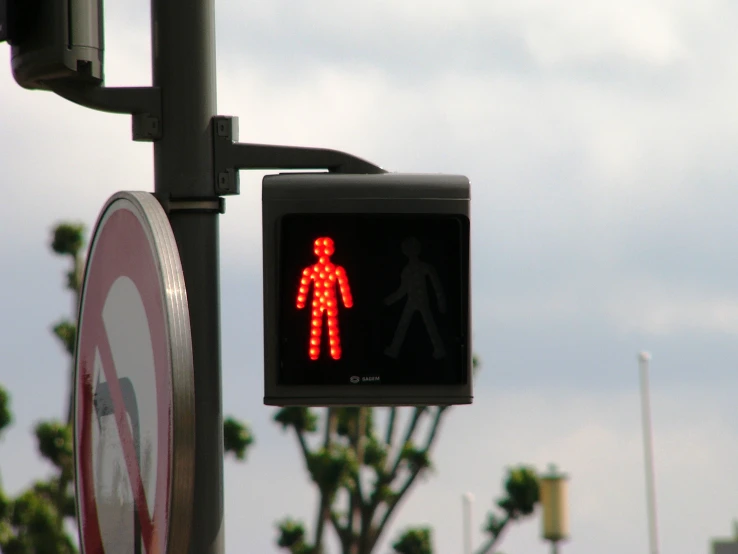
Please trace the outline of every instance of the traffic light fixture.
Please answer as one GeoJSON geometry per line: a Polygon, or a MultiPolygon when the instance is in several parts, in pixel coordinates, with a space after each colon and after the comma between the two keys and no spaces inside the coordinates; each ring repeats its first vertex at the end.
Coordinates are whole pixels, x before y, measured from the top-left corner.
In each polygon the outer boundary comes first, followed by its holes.
{"type": "Polygon", "coordinates": [[[50,90],[49,82],[64,80],[95,85],[103,82],[103,54],[104,46],[103,35],[102,0],[0,0],[0,41],[7,40],[11,47],[11,61],[13,76],[19,85],[28,89],[50,90]]]}
{"type": "Polygon", "coordinates": [[[265,404],[282,406],[443,405],[472,403],[470,313],[470,184],[464,176],[383,173],[377,174],[289,173],[266,176],[263,181],[264,325],[265,346],[265,404]]]}

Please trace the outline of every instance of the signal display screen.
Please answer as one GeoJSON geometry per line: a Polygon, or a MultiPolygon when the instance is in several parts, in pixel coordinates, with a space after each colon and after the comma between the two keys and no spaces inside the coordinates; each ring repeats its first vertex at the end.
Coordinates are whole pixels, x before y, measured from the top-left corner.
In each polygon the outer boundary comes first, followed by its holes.
{"type": "Polygon", "coordinates": [[[280,366],[278,381],[280,385],[460,385],[466,383],[469,356],[466,333],[469,315],[469,219],[459,215],[298,214],[283,217],[281,223],[279,336],[280,366]]]}

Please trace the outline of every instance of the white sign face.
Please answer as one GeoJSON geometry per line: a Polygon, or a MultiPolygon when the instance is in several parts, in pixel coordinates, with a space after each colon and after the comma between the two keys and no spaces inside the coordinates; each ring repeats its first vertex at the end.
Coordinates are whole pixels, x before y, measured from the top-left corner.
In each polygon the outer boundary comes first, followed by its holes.
{"type": "MultiPolygon", "coordinates": [[[[141,296],[132,280],[127,277],[120,277],[113,283],[103,309],[103,320],[124,402],[127,420],[133,438],[135,454],[144,488],[149,518],[154,519],[153,507],[156,503],[158,432],[156,426],[142,426],[141,421],[157,421],[157,405],[153,350],[149,325],[141,296]]],[[[115,419],[115,411],[110,409],[110,391],[98,350],[95,360],[94,389],[97,424],[92,426],[92,448],[95,496],[97,500],[103,548],[105,552],[140,552],[140,544],[135,544],[140,533],[129,474],[115,419]],[[100,499],[109,501],[101,504],[100,499]]]]}
{"type": "Polygon", "coordinates": [[[183,470],[191,474],[182,482],[193,484],[192,462],[194,439],[192,364],[186,296],[177,254],[165,214],[153,198],[142,193],[115,195],[103,211],[91,245],[83,291],[77,351],[75,389],[75,465],[80,541],[84,554],[171,553],[186,549],[191,515],[192,486],[172,490],[173,481],[181,482],[183,470]],[[157,232],[171,239],[168,251],[157,232]],[[173,529],[174,521],[183,528],[173,529]]]}

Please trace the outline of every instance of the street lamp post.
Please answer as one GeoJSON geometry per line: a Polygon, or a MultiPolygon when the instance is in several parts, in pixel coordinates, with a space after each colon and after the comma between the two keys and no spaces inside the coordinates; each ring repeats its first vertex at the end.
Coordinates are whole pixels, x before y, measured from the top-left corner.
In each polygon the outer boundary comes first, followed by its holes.
{"type": "Polygon", "coordinates": [[[540,480],[540,499],[542,507],[542,533],[543,539],[551,542],[551,553],[559,554],[559,543],[569,538],[568,493],[568,475],[559,473],[555,465],[551,463],[548,475],[543,475],[540,480]]]}
{"type": "Polygon", "coordinates": [[[646,492],[650,553],[659,554],[655,482],[655,475],[651,415],[649,381],[649,363],[652,356],[647,352],[642,352],[638,355],[641,389],[642,414],[646,492]]]}

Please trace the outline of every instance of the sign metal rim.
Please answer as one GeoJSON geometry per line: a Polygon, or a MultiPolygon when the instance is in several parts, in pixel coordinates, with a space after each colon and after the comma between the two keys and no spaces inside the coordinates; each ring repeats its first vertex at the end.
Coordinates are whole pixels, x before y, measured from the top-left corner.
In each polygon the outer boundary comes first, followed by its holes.
{"type": "Polygon", "coordinates": [[[76,514],[81,552],[85,553],[80,516],[81,501],[78,470],[79,442],[78,402],[79,354],[89,270],[92,264],[99,237],[109,216],[119,209],[126,209],[135,215],[148,240],[151,256],[158,271],[158,284],[163,310],[170,386],[169,399],[171,409],[169,433],[169,451],[166,508],[166,553],[182,552],[189,548],[190,532],[192,522],[194,490],[195,444],[194,362],[193,358],[188,300],[178,247],[166,213],[152,193],[137,191],[122,191],[111,196],[99,214],[89,245],[77,316],[78,332],[76,339],[74,373],[73,465],[75,480],[76,514]]]}

